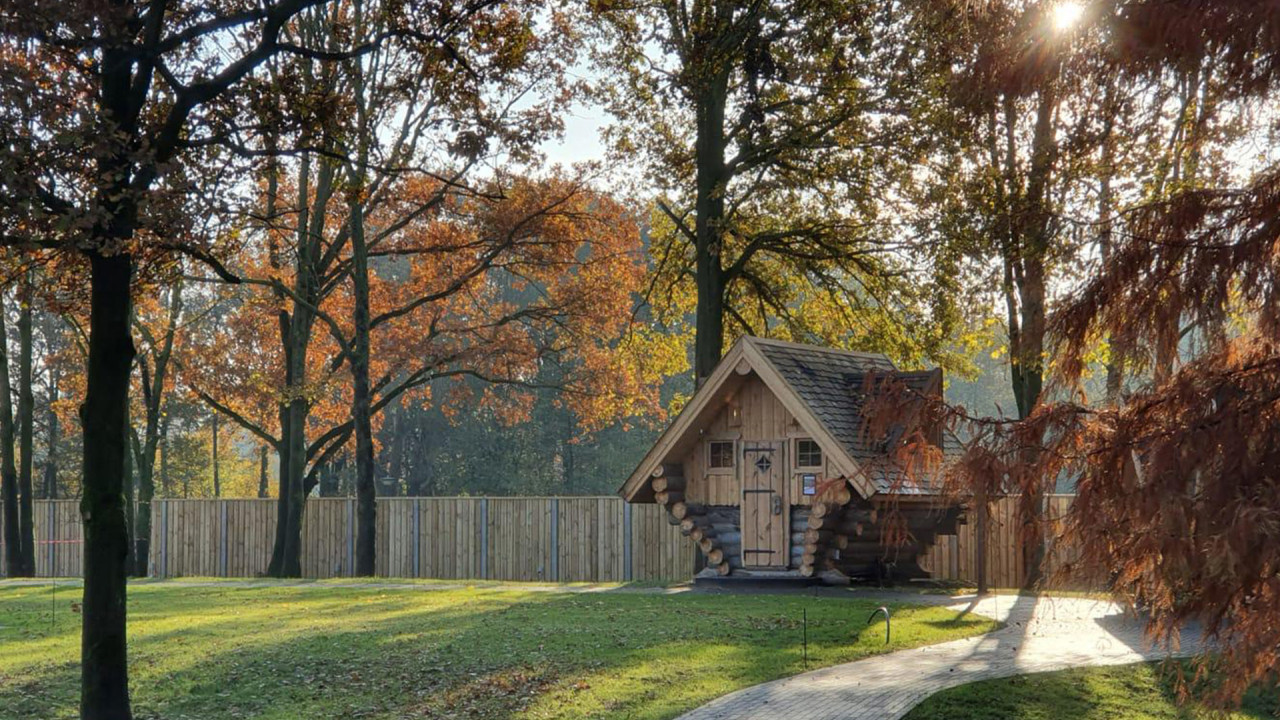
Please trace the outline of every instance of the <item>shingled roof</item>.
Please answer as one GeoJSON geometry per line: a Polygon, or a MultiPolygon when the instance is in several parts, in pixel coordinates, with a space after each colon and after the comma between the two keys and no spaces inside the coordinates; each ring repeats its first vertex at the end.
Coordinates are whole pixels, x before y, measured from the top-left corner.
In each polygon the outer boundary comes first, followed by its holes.
{"type": "Polygon", "coordinates": [[[928,494],[929,488],[918,483],[901,481],[901,469],[888,460],[882,447],[868,443],[864,433],[863,388],[868,373],[892,376],[916,392],[929,393],[940,379],[939,371],[911,372],[898,371],[890,359],[883,354],[846,351],[823,347],[752,338],[754,344],[832,436],[861,465],[863,472],[874,484],[877,492],[889,492],[897,482],[897,492],[908,494],[928,494]]]}

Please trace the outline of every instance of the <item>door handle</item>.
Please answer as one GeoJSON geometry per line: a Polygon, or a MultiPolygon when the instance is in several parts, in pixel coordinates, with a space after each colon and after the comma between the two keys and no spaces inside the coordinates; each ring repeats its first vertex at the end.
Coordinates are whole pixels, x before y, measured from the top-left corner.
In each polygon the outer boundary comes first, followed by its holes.
{"type": "Polygon", "coordinates": [[[782,500],[779,495],[775,494],[772,498],[772,511],[773,515],[782,515],[782,500]]]}

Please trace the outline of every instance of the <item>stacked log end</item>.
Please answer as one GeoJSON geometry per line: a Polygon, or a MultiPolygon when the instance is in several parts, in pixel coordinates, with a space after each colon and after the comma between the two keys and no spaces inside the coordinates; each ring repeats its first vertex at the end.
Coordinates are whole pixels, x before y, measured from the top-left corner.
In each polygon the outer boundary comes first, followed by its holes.
{"type": "Polygon", "coordinates": [[[652,484],[655,493],[663,492],[682,491],[686,488],[685,478],[679,476],[671,477],[665,476],[653,479],[652,484]]]}
{"type": "Polygon", "coordinates": [[[669,506],[684,500],[684,492],[677,490],[667,490],[655,492],[655,501],[659,504],[665,506],[669,506]]]}
{"type": "Polygon", "coordinates": [[[684,499],[674,500],[671,504],[667,506],[668,512],[677,519],[677,524],[687,518],[701,516],[706,514],[706,506],[699,503],[686,502],[684,499]]]}
{"type": "Polygon", "coordinates": [[[687,501],[685,493],[686,483],[681,465],[663,464],[653,470],[651,484],[656,502],[667,510],[668,522],[679,526],[682,534],[692,539],[706,558],[709,566],[722,576],[729,574],[732,568],[729,559],[732,554],[724,544],[725,538],[717,533],[707,516],[707,508],[704,504],[687,501]]]}
{"type": "Polygon", "coordinates": [[[940,532],[953,528],[961,511],[954,507],[941,512],[923,506],[900,508],[898,512],[875,507],[857,497],[845,486],[831,488],[818,496],[808,510],[807,523],[792,526],[792,567],[798,567],[801,576],[812,577],[826,570],[836,570],[846,576],[882,577],[887,566],[896,578],[928,576],[918,563],[921,550],[940,532]],[[905,544],[886,544],[889,523],[907,534],[905,544]]]}
{"type": "Polygon", "coordinates": [[[810,507],[808,522],[803,535],[803,551],[799,559],[799,573],[804,577],[812,577],[818,572],[837,568],[841,551],[850,545],[850,538],[862,535],[862,523],[869,521],[868,511],[851,505],[853,494],[847,483],[842,483],[823,492],[810,507]]]}

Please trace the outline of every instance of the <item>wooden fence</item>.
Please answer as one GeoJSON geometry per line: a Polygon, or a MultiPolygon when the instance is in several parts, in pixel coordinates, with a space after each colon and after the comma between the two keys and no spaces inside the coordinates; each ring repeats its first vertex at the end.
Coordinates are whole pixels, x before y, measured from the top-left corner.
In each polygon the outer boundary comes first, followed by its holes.
{"type": "MultiPolygon", "coordinates": [[[[986,565],[989,586],[995,588],[1020,588],[1026,575],[1016,505],[1018,498],[1002,498],[994,503],[988,524],[988,541],[986,545],[986,565]]],[[[958,526],[957,534],[940,536],[920,561],[935,579],[941,579],[977,583],[977,548],[975,523],[958,526]]],[[[1053,495],[1046,498],[1046,506],[1053,536],[1073,498],[1071,495],[1053,495]]],[[[1055,563],[1066,559],[1066,553],[1060,550],[1050,554],[1047,573],[1052,574],[1055,563]]]]}
{"type": "MultiPolygon", "coordinates": [[[[611,582],[688,579],[694,572],[695,546],[667,521],[660,506],[629,505],[616,497],[524,497],[520,498],[390,498],[378,500],[376,575],[387,577],[578,582],[611,582]]],[[[154,501],[149,576],[255,577],[265,573],[273,543],[276,521],[276,501],[255,499],[197,500],[164,499],[154,501]]],[[[351,576],[355,545],[355,501],[351,499],[310,498],[306,504],[303,532],[302,572],[307,578],[351,576]]],[[[77,500],[35,501],[34,516],[38,577],[72,577],[82,575],[82,529],[77,500]]]]}
{"type": "MultiPolygon", "coordinates": [[[[617,497],[523,497],[519,498],[390,498],[378,500],[376,575],[386,577],[578,582],[684,580],[694,573],[695,546],[668,523],[660,506],[627,504],[617,497]]],[[[276,501],[255,499],[193,500],[165,499],[153,503],[150,576],[256,577],[266,572],[276,524],[276,501]]],[[[304,517],[302,571],[308,579],[350,576],[355,543],[355,504],[353,499],[310,498],[304,517]]],[[[82,528],[76,500],[34,501],[38,577],[73,577],[82,575],[82,528]]],[[[986,563],[992,587],[1018,587],[1024,574],[1013,498],[996,502],[989,525],[986,563]]],[[[952,536],[941,536],[921,561],[936,579],[975,582],[974,524],[969,523],[952,536]]],[[[1052,518],[1060,517],[1069,505],[1071,496],[1053,496],[1047,501],[1052,518]]]]}

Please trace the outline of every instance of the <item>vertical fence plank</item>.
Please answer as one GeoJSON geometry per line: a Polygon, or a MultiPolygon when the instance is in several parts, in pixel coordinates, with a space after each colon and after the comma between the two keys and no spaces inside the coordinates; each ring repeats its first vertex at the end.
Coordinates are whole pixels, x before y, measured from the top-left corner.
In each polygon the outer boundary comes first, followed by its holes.
{"type": "Polygon", "coordinates": [[[549,500],[550,509],[550,531],[551,549],[549,555],[550,568],[548,573],[549,579],[556,582],[560,581],[559,534],[559,501],[556,497],[549,500]]]}
{"type": "Polygon", "coordinates": [[[412,499],[412,533],[411,537],[412,557],[412,577],[416,578],[420,576],[420,556],[421,524],[421,508],[418,499],[412,499]]]}
{"type": "Polygon", "coordinates": [[[625,503],[623,509],[623,535],[622,539],[623,545],[623,581],[628,582],[633,581],[634,577],[632,530],[633,516],[633,504],[625,503]]]}
{"type": "Polygon", "coordinates": [[[228,545],[229,541],[228,532],[228,508],[226,500],[222,500],[219,507],[220,515],[219,548],[219,566],[218,575],[221,577],[228,577],[228,545]]]}
{"type": "Polygon", "coordinates": [[[488,532],[488,517],[489,513],[488,502],[488,498],[482,498],[480,501],[480,518],[479,527],[481,536],[479,552],[480,562],[480,575],[481,579],[490,579],[489,570],[488,555],[489,551],[488,532]]]}
{"type": "Polygon", "coordinates": [[[344,575],[350,577],[354,576],[355,532],[355,503],[354,499],[348,499],[346,503],[346,539],[345,570],[344,575]]]}
{"type": "Polygon", "coordinates": [[[169,543],[169,519],[170,503],[166,499],[162,504],[161,554],[162,558],[162,562],[160,572],[160,577],[165,578],[169,577],[168,553],[169,543]]]}

